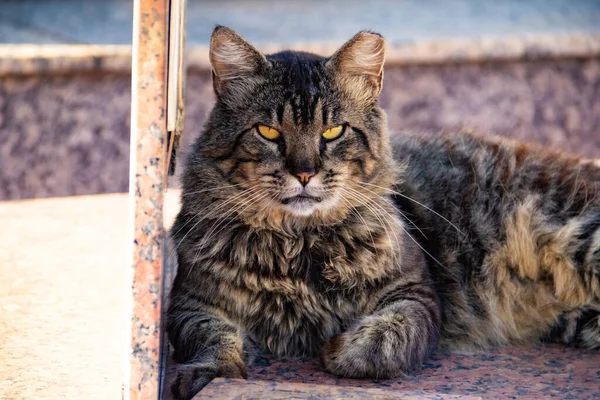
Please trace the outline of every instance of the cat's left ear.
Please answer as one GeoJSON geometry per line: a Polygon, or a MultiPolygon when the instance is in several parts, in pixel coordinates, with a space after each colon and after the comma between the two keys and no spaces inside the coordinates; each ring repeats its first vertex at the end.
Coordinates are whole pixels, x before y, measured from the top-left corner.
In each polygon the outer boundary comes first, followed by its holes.
{"type": "Polygon", "coordinates": [[[217,26],[212,33],[210,44],[210,60],[212,68],[213,80],[214,89],[217,95],[222,95],[226,92],[234,92],[243,91],[250,86],[255,78],[268,69],[270,65],[265,56],[256,49],[248,42],[233,30],[223,26],[217,26]]]}
{"type": "Polygon", "coordinates": [[[327,67],[334,70],[335,75],[341,77],[345,84],[355,86],[354,89],[359,89],[370,98],[376,98],[382,90],[383,78],[383,67],[385,59],[386,46],[384,38],[379,34],[367,31],[361,31],[341,47],[327,62],[327,67]]]}

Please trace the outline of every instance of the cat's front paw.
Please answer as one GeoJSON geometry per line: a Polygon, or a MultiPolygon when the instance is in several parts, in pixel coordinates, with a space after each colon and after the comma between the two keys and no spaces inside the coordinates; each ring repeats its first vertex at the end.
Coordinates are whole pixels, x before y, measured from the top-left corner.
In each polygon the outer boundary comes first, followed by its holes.
{"type": "Polygon", "coordinates": [[[223,352],[218,355],[209,358],[204,356],[201,360],[177,365],[176,368],[175,379],[171,387],[171,389],[174,399],[179,400],[186,400],[191,399],[203,388],[211,382],[214,378],[219,377],[235,379],[247,379],[247,368],[245,363],[241,356],[238,352],[223,352]]]}
{"type": "Polygon", "coordinates": [[[428,353],[426,344],[418,343],[413,340],[413,328],[408,320],[397,314],[384,315],[367,317],[354,329],[331,338],[325,345],[322,352],[322,361],[326,370],[338,376],[353,378],[391,378],[400,376],[405,372],[417,367],[424,360],[428,353]]]}

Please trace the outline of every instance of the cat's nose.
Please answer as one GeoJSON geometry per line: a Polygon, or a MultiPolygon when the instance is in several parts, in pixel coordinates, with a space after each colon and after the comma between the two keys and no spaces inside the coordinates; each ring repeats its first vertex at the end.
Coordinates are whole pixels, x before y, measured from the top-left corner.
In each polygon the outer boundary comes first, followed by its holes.
{"type": "Polygon", "coordinates": [[[295,176],[303,186],[307,185],[312,177],[316,175],[319,170],[320,165],[318,161],[309,159],[310,158],[295,156],[297,157],[291,157],[286,160],[286,165],[287,169],[291,175],[295,176]]]}
{"type": "Polygon", "coordinates": [[[310,171],[305,171],[298,173],[295,174],[295,175],[303,186],[306,186],[309,182],[311,178],[315,175],[315,171],[313,170],[308,170],[310,171]]]}

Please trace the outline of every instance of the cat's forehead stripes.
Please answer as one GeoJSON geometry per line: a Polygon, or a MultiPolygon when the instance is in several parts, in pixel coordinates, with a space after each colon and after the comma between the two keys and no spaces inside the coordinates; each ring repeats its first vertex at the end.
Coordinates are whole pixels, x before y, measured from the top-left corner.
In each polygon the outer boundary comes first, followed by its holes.
{"type": "Polygon", "coordinates": [[[323,126],[327,126],[329,123],[329,116],[330,114],[326,103],[324,101],[322,105],[321,103],[321,117],[323,125],[323,126]]]}
{"type": "Polygon", "coordinates": [[[283,124],[285,108],[285,105],[283,104],[279,104],[276,108],[276,120],[279,125],[283,124]]]}
{"type": "Polygon", "coordinates": [[[317,125],[319,128],[326,125],[328,122],[327,118],[330,114],[325,105],[320,94],[309,95],[305,94],[300,94],[292,96],[286,100],[284,104],[277,106],[276,115],[278,124],[283,125],[292,125],[298,127],[307,127],[317,125]]]}
{"type": "Polygon", "coordinates": [[[320,122],[320,108],[319,106],[321,102],[321,96],[316,94],[313,98],[309,108],[308,107],[309,113],[309,118],[311,122],[311,123],[320,122]]]}

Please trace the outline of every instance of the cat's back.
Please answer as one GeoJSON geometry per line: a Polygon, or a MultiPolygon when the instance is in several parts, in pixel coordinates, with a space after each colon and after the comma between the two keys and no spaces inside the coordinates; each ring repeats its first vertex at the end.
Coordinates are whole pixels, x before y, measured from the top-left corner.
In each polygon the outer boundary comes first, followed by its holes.
{"type": "Polygon", "coordinates": [[[585,255],[591,251],[586,246],[600,224],[600,165],[596,162],[518,142],[495,137],[484,137],[463,133],[436,136],[396,135],[391,139],[395,158],[403,168],[402,180],[395,188],[398,193],[393,199],[421,231],[413,231],[412,235],[431,255],[430,267],[445,305],[443,336],[455,344],[469,336],[472,343],[484,345],[539,337],[547,332],[565,308],[583,306],[589,302],[590,291],[577,273],[555,274],[551,271],[580,271],[583,276],[591,267],[576,256],[580,252],[585,255]],[[570,291],[560,291],[564,287],[571,287],[570,291]]]}
{"type": "MultiPolygon", "coordinates": [[[[392,137],[392,145],[395,159],[402,167],[401,179],[396,187],[397,194],[393,200],[423,229],[429,231],[431,237],[437,237],[440,251],[466,252],[470,257],[462,256],[464,263],[478,267],[484,260],[484,256],[499,246],[506,237],[507,229],[515,215],[525,209],[533,220],[539,220],[541,224],[560,226],[567,224],[575,218],[583,221],[600,218],[600,161],[582,159],[568,154],[494,136],[483,137],[467,133],[457,133],[434,136],[399,134],[392,137]]],[[[424,244],[431,244],[432,240],[424,240],[424,244]]]]}
{"type": "Polygon", "coordinates": [[[392,145],[395,158],[404,168],[404,183],[412,190],[420,192],[421,196],[433,200],[437,198],[458,201],[460,197],[470,194],[492,193],[508,202],[514,203],[531,196],[538,196],[558,207],[562,203],[569,199],[573,208],[580,208],[600,194],[600,159],[594,160],[583,159],[566,153],[492,135],[481,136],[470,133],[450,133],[437,136],[402,133],[392,136],[392,145]]]}

